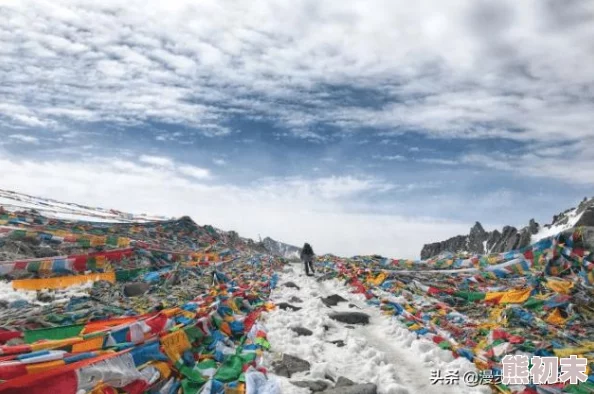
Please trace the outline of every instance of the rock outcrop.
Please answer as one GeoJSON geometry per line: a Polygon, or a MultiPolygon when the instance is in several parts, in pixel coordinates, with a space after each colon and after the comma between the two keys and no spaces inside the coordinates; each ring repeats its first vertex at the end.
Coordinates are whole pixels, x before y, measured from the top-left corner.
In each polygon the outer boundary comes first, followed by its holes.
{"type": "Polygon", "coordinates": [[[263,245],[270,254],[288,259],[299,259],[301,248],[281,242],[275,240],[267,236],[262,242],[263,245]]]}
{"type": "Polygon", "coordinates": [[[501,232],[497,230],[490,232],[485,231],[480,222],[476,222],[470,231],[469,235],[461,235],[453,237],[445,241],[424,245],[421,254],[421,259],[427,259],[444,252],[463,252],[484,254],[485,253],[498,253],[523,247],[529,245],[531,241],[531,236],[537,233],[539,229],[539,225],[532,218],[530,225],[519,230],[511,226],[505,226],[501,232]]]}
{"type": "Polygon", "coordinates": [[[424,245],[421,254],[421,259],[427,259],[444,252],[466,252],[474,254],[499,253],[521,248],[531,244],[533,236],[543,229],[550,230],[566,231],[578,227],[594,227],[594,198],[590,199],[585,198],[576,208],[569,209],[553,217],[552,223],[541,226],[532,218],[528,225],[520,229],[510,226],[505,226],[502,230],[486,231],[480,223],[476,222],[467,235],[459,235],[443,241],[424,245]]]}

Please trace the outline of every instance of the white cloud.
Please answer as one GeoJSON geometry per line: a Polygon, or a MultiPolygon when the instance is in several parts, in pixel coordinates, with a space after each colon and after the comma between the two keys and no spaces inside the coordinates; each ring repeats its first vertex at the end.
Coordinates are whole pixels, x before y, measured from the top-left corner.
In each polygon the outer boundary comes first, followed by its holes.
{"type": "Polygon", "coordinates": [[[423,159],[418,159],[417,161],[430,164],[447,165],[456,165],[460,164],[458,161],[449,159],[429,158],[421,158],[423,159]]]}
{"type": "Polygon", "coordinates": [[[441,1],[421,0],[414,5],[404,0],[361,0],[311,3],[307,0],[254,0],[248,5],[226,0],[158,2],[112,0],[99,5],[89,0],[25,1],[6,3],[0,15],[0,39],[4,52],[0,79],[12,82],[0,88],[4,104],[22,108],[18,111],[0,111],[11,125],[54,127],[68,124],[68,119],[135,124],[153,120],[187,125],[208,135],[224,135],[232,132],[224,123],[233,115],[273,120],[296,135],[323,141],[317,125],[326,123],[348,131],[362,127],[379,129],[385,132],[408,130],[434,135],[470,138],[501,137],[525,141],[579,139],[592,135],[594,67],[594,51],[589,43],[594,42],[594,2],[584,0],[559,3],[539,0],[489,2],[470,0],[441,1]],[[328,86],[354,86],[384,99],[379,106],[364,106],[324,88],[328,86]]]}
{"type": "MultiPolygon", "coordinates": [[[[211,174],[209,169],[202,168],[191,165],[181,163],[177,163],[172,159],[168,157],[146,155],[142,155],[138,158],[141,163],[145,163],[155,167],[161,169],[193,178],[198,179],[207,179],[211,177],[211,174]]],[[[129,162],[116,160],[116,166],[131,167],[127,170],[136,170],[143,167],[136,167],[136,165],[129,162]]],[[[146,171],[142,170],[143,174],[146,171]]]]}
{"type": "Polygon", "coordinates": [[[183,165],[178,167],[178,171],[182,174],[188,176],[198,179],[206,179],[211,177],[209,169],[205,169],[193,166],[187,165],[183,165]]]}
{"type": "Polygon", "coordinates": [[[374,155],[373,158],[375,159],[389,161],[406,161],[406,157],[405,157],[401,155],[385,155],[387,156],[374,155]]]}
{"type": "MultiPolygon", "coordinates": [[[[594,159],[588,150],[582,144],[571,147],[565,147],[563,156],[559,156],[559,151],[555,148],[532,151],[519,155],[513,155],[497,152],[490,154],[469,154],[463,155],[461,160],[465,163],[514,173],[526,176],[557,179],[569,183],[580,185],[594,185],[594,159]]],[[[590,146],[593,141],[587,139],[584,143],[590,146]]]]}
{"type": "Polygon", "coordinates": [[[41,160],[16,159],[5,155],[0,150],[0,166],[3,170],[2,188],[63,200],[139,213],[145,212],[172,216],[191,215],[199,224],[212,224],[220,228],[239,231],[243,235],[256,238],[258,234],[264,234],[298,245],[308,239],[318,251],[347,255],[378,253],[395,257],[417,257],[424,241],[443,239],[455,234],[467,231],[468,225],[420,217],[406,217],[389,214],[371,214],[352,209],[347,202],[361,193],[372,193],[390,190],[389,186],[379,180],[361,179],[353,177],[333,177],[314,179],[271,179],[243,187],[224,184],[205,184],[194,178],[185,178],[173,169],[165,167],[146,167],[127,160],[111,158],[100,158],[82,161],[67,161],[63,159],[41,160]]]}
{"type": "Polygon", "coordinates": [[[223,166],[227,165],[227,161],[223,159],[215,159],[214,158],[213,163],[219,166],[223,166]]]}
{"type": "Polygon", "coordinates": [[[9,138],[23,143],[35,144],[39,144],[39,139],[36,137],[28,135],[18,134],[9,135],[9,138]]]}
{"type": "Polygon", "coordinates": [[[172,159],[166,157],[156,156],[144,155],[139,156],[139,161],[152,165],[160,167],[171,168],[175,165],[172,159]]]}

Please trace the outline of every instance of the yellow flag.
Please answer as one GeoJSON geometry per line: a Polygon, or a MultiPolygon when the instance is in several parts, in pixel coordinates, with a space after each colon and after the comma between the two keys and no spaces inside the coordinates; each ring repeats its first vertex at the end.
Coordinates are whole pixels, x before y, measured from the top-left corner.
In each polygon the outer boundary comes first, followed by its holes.
{"type": "Polygon", "coordinates": [[[187,337],[187,336],[183,330],[179,330],[165,336],[161,339],[161,343],[163,347],[166,354],[174,364],[180,358],[184,351],[190,349],[191,345],[187,337]]]}

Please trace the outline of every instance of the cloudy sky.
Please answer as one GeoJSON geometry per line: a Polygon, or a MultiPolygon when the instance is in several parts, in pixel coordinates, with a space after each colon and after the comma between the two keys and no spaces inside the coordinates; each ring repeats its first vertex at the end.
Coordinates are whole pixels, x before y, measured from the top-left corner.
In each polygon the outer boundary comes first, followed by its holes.
{"type": "Polygon", "coordinates": [[[506,224],[522,226],[532,217],[545,224],[556,213],[594,194],[594,4],[588,0],[496,0],[417,0],[320,1],[316,0],[188,1],[1,0],[0,5],[0,188],[109,208],[169,215],[190,214],[198,223],[236,230],[248,237],[268,236],[298,245],[308,240],[316,251],[340,254],[378,253],[394,257],[418,257],[422,244],[466,232],[477,219],[489,229],[506,224]]]}

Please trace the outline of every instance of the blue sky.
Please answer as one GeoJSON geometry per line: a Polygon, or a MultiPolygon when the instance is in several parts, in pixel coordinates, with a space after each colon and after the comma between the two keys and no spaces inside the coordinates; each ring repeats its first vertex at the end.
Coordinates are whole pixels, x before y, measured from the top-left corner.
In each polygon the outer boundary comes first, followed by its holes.
{"type": "Polygon", "coordinates": [[[345,1],[182,1],[29,1],[15,1],[0,4],[0,188],[131,211],[173,215],[189,214],[200,224],[208,223],[252,237],[267,235],[299,245],[308,239],[319,251],[340,254],[379,253],[394,257],[417,257],[423,244],[466,232],[477,219],[490,229],[507,224],[523,226],[533,217],[542,223],[593,193],[594,177],[594,67],[594,29],[594,4],[589,1],[468,1],[345,1]]]}

